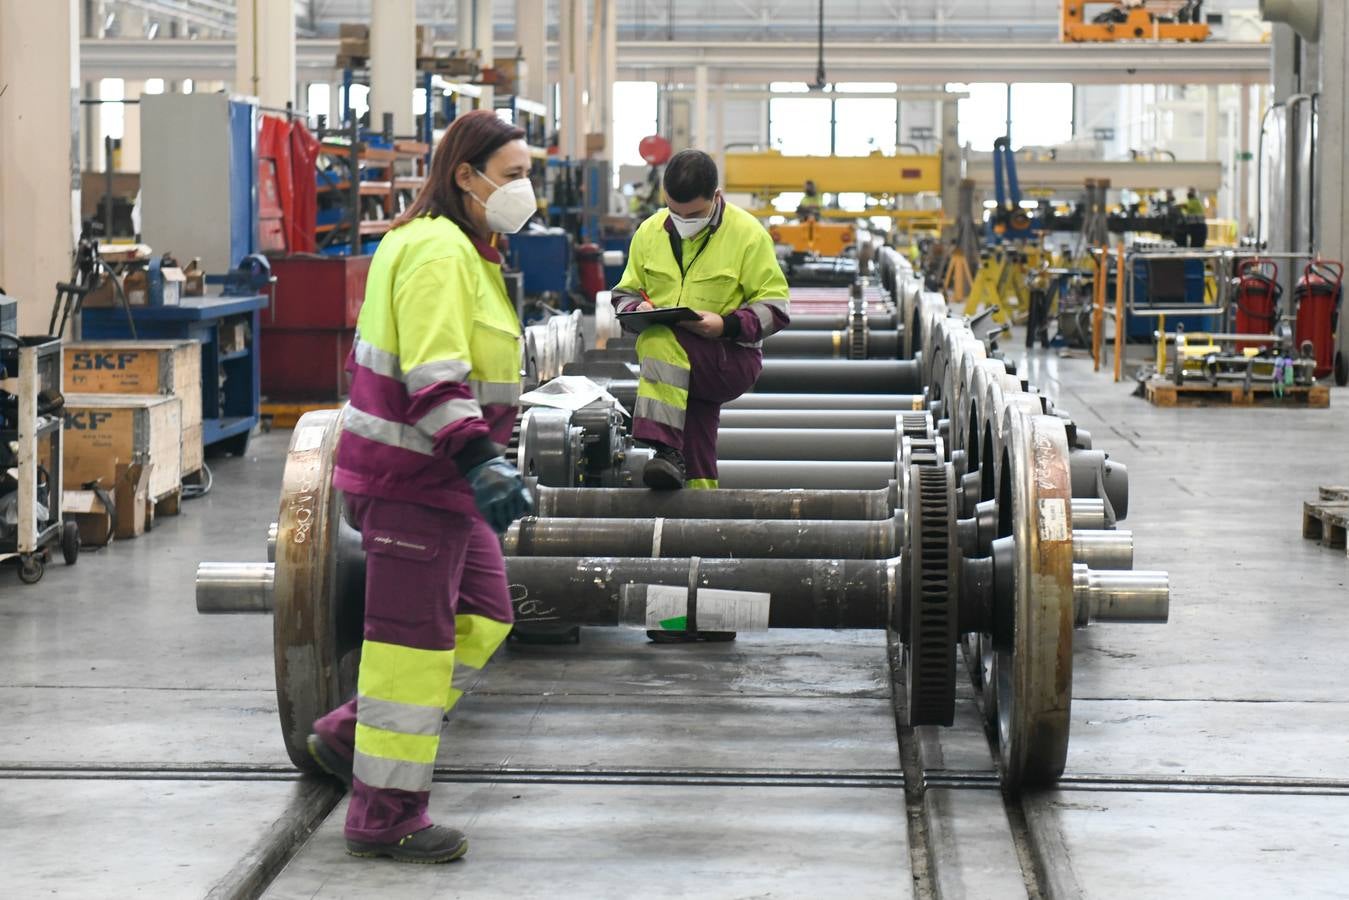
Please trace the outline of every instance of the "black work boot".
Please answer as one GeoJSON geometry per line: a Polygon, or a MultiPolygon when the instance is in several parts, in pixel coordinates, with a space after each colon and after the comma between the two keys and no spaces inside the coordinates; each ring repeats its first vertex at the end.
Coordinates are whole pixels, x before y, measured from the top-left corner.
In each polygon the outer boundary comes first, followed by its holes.
{"type": "Polygon", "coordinates": [[[686,476],[684,459],[681,452],[662,444],[652,443],[653,455],[644,468],[643,480],[647,487],[656,490],[677,490],[684,487],[686,476]]]}
{"type": "Polygon", "coordinates": [[[309,734],[307,741],[307,748],[311,756],[320,769],[342,782],[349,791],[351,787],[353,776],[353,762],[347,759],[334,750],[320,737],[316,734],[309,734]]]}
{"type": "Polygon", "coordinates": [[[434,825],[403,837],[398,841],[386,844],[365,842],[346,839],[347,851],[350,855],[363,858],[389,857],[395,861],[425,864],[436,864],[450,862],[464,856],[468,848],[467,837],[461,832],[452,828],[434,825]]]}

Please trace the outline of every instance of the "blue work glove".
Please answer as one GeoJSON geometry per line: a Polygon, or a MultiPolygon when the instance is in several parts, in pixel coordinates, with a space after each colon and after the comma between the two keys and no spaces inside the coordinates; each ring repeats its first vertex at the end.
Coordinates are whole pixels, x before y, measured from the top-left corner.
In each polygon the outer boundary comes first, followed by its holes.
{"type": "Polygon", "coordinates": [[[518,470],[503,458],[498,456],[477,465],[468,471],[465,476],[473,491],[476,505],[485,520],[499,534],[504,533],[512,522],[531,511],[532,499],[518,470]]]}

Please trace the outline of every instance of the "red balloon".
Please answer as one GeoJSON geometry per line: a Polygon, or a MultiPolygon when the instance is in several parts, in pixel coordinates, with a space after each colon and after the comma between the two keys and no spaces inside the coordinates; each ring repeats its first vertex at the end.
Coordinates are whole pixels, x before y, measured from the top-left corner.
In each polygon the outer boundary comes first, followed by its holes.
{"type": "Polygon", "coordinates": [[[650,165],[662,165],[669,161],[672,155],[672,147],[669,141],[660,135],[651,135],[642,139],[639,145],[639,152],[642,158],[650,165]]]}

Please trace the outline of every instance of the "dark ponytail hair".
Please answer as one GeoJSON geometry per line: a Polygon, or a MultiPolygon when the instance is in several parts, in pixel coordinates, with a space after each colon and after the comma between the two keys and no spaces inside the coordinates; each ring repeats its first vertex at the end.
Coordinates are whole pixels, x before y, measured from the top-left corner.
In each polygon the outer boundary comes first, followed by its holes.
{"type": "Polygon", "coordinates": [[[493,154],[505,144],[525,137],[524,131],[505,122],[491,110],[474,110],[456,118],[443,135],[435,150],[426,182],[413,202],[393,223],[391,228],[397,228],[421,216],[442,216],[452,220],[467,233],[473,234],[474,230],[466,213],[466,194],[457,185],[455,173],[460,164],[467,162],[475,169],[481,171],[493,154]]]}

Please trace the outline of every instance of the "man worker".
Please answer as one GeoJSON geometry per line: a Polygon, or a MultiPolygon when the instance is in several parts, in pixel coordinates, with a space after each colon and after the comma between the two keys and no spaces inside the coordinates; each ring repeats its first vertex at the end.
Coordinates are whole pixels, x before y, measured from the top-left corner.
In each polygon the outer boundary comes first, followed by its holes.
{"type": "Polygon", "coordinates": [[[803,195],[796,212],[799,220],[803,222],[811,220],[818,221],[820,217],[820,213],[822,206],[822,200],[813,181],[809,180],[804,183],[803,195]]]}
{"type": "Polygon", "coordinates": [[[622,312],[680,306],[692,308],[700,317],[674,326],[654,325],[641,332],[636,343],[641,372],[632,435],[654,449],[653,457],[644,469],[644,482],[652,489],[713,488],[717,486],[716,449],[720,407],[752,388],[762,369],[761,342],[788,325],[788,288],[768,232],[752,215],[726,202],[719,189],[717,165],[707,153],[689,149],[673,155],[662,178],[667,207],[646,219],[634,233],[624,274],[613,292],[615,307],[622,312]]]}
{"type": "Polygon", "coordinates": [[[1202,217],[1206,215],[1206,209],[1203,200],[1198,197],[1196,189],[1190,187],[1187,191],[1187,196],[1182,208],[1184,215],[1193,217],[1195,216],[1202,217]]]}

